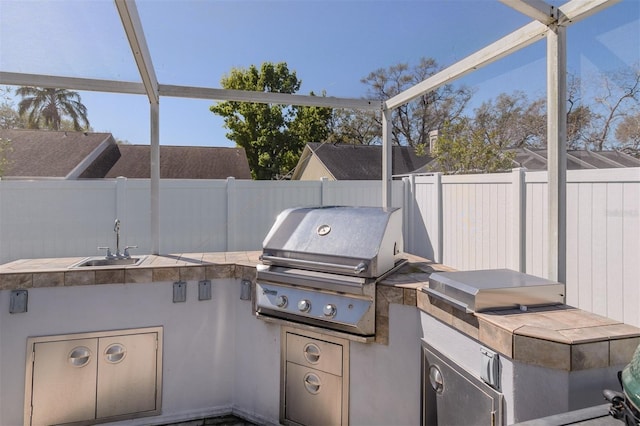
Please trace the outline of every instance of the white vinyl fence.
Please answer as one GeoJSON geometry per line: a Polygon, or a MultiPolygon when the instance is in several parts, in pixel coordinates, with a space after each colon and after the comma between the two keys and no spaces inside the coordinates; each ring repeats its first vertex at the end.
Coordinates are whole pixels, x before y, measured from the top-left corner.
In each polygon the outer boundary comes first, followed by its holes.
{"type": "MultiPolygon", "coordinates": [[[[547,172],[527,172],[516,168],[512,173],[485,175],[443,176],[438,174],[405,178],[406,217],[411,218],[408,232],[416,237],[410,240],[407,250],[461,270],[508,268],[543,277],[547,276],[547,172]]],[[[640,168],[571,171],[567,172],[567,281],[566,301],[570,305],[640,327],[640,168]]]]}
{"type": "MultiPolygon", "coordinates": [[[[114,222],[117,217],[121,222],[121,250],[125,245],[138,246],[132,253],[149,254],[151,245],[150,225],[150,181],[146,179],[131,179],[120,178],[113,180],[68,181],[64,180],[0,181],[0,263],[5,263],[16,259],[99,255],[98,246],[107,246],[115,250],[114,222]]],[[[181,253],[260,250],[263,240],[279,212],[289,207],[325,205],[380,206],[382,198],[382,187],[379,181],[254,181],[230,179],[226,180],[162,180],[160,184],[160,253],[181,253]]],[[[402,182],[398,181],[394,183],[393,206],[402,207],[402,182]]]]}
{"type": "MultiPolygon", "coordinates": [[[[460,176],[416,175],[393,182],[393,206],[403,207],[405,251],[429,258],[461,270],[508,268],[544,277],[547,273],[547,174],[516,169],[511,173],[460,176]]],[[[47,180],[35,181],[0,181],[0,264],[17,259],[98,255],[97,246],[115,246],[114,219],[121,220],[121,246],[138,245],[132,253],[150,253],[150,181],[119,178],[114,180],[76,181],[47,180]]],[[[567,175],[567,303],[629,324],[640,325],[640,168],[569,171],[567,175]]],[[[160,253],[176,253],[260,250],[263,239],[279,212],[288,207],[319,205],[380,206],[382,186],[380,181],[246,181],[230,179],[226,180],[162,180],[160,184],[160,253]]]]}

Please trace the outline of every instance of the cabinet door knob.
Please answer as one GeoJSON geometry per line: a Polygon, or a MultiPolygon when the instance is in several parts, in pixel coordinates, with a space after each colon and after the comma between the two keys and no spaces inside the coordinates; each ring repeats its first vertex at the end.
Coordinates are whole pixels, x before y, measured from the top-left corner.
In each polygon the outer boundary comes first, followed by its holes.
{"type": "Polygon", "coordinates": [[[126,355],[126,349],[120,344],[115,344],[109,345],[105,351],[105,357],[108,362],[113,363],[117,363],[123,360],[126,355]]]}
{"type": "Polygon", "coordinates": [[[90,360],[91,356],[91,351],[87,348],[83,346],[80,346],[75,348],[70,352],[68,357],[68,361],[72,366],[77,367],[82,367],[88,364],[90,360]]]}
{"type": "Polygon", "coordinates": [[[303,350],[304,356],[307,361],[312,364],[316,364],[319,361],[321,353],[320,348],[316,345],[312,343],[310,343],[305,346],[303,350]]]}
{"type": "Polygon", "coordinates": [[[312,373],[307,373],[304,378],[304,385],[306,390],[312,394],[318,394],[320,390],[321,386],[321,380],[316,374],[312,373]]]}

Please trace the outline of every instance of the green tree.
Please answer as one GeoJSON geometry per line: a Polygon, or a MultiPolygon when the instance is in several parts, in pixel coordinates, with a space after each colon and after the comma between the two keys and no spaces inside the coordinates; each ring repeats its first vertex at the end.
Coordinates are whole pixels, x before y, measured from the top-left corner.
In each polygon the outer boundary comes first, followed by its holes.
{"type": "Polygon", "coordinates": [[[18,105],[18,112],[20,116],[27,115],[27,124],[29,128],[39,129],[43,125],[46,129],[59,130],[65,116],[71,121],[74,130],[79,131],[89,129],[89,124],[86,107],[82,104],[80,96],[77,92],[71,91],[65,89],[43,88],[24,86],[16,89],[16,94],[22,97],[18,105]]]}
{"type": "Polygon", "coordinates": [[[7,167],[10,163],[9,159],[7,158],[7,154],[12,151],[11,141],[7,139],[0,138],[0,177],[4,176],[7,167]]]}
{"type": "Polygon", "coordinates": [[[473,128],[465,118],[453,123],[447,122],[442,127],[435,146],[431,153],[438,165],[438,171],[448,174],[492,173],[511,169],[514,165],[513,160],[516,152],[502,150],[497,142],[491,142],[491,138],[487,139],[483,129],[473,128]]]}
{"type": "MultiPolygon", "coordinates": [[[[224,101],[210,107],[210,111],[224,118],[225,126],[229,131],[226,136],[240,147],[245,149],[253,179],[273,179],[286,175],[295,167],[306,142],[324,141],[329,133],[329,124],[331,117],[331,109],[316,107],[297,107],[269,104],[229,101],[224,101]]],[[[293,94],[299,90],[302,82],[297,77],[295,71],[290,71],[286,63],[278,63],[264,62],[259,69],[253,65],[248,68],[235,68],[221,79],[221,86],[226,89],[293,94]]]]}
{"type": "Polygon", "coordinates": [[[11,95],[12,91],[10,87],[0,88],[0,129],[7,129],[24,128],[25,126],[23,121],[15,109],[11,100],[11,95]]]}

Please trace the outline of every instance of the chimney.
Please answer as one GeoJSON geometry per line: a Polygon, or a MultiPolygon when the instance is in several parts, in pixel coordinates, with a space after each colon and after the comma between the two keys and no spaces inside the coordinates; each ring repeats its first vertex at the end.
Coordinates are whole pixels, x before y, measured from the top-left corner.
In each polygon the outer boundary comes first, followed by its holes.
{"type": "Polygon", "coordinates": [[[436,129],[437,130],[433,130],[428,133],[429,143],[430,153],[431,151],[432,153],[436,146],[439,133],[440,132],[436,129]]]}

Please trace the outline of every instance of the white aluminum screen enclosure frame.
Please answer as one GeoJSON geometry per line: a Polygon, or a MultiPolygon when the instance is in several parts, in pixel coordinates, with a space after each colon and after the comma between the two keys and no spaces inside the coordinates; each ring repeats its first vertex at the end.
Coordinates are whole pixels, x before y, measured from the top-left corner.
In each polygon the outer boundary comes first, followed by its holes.
{"type": "Polygon", "coordinates": [[[566,40],[566,27],[620,1],[616,0],[572,0],[559,7],[552,6],[541,0],[499,0],[504,4],[532,18],[532,22],[387,100],[380,102],[370,100],[245,91],[160,84],[157,79],[134,0],[114,0],[143,83],[4,72],[0,71],[0,84],[60,88],[92,91],[147,95],[150,103],[151,151],[151,228],[152,254],[159,254],[160,241],[159,198],[160,167],[159,162],[159,105],[161,96],[205,99],[219,101],[232,101],[382,111],[382,207],[391,207],[392,155],[391,119],[393,110],[415,99],[478,69],[545,38],[547,42],[548,180],[548,279],[565,282],[566,272],[566,40]]]}

